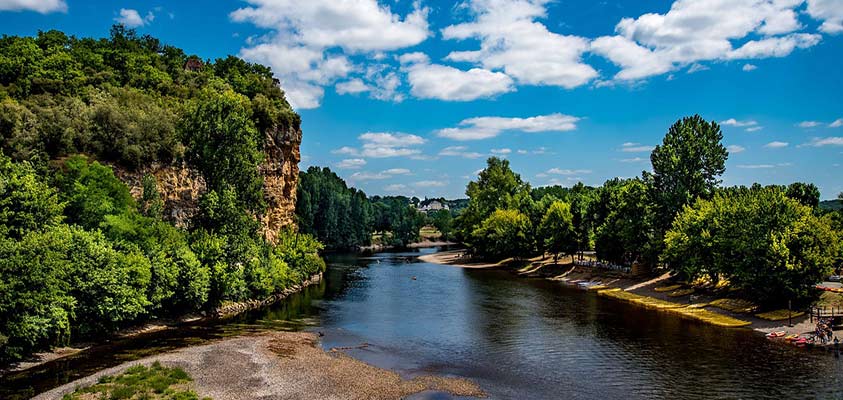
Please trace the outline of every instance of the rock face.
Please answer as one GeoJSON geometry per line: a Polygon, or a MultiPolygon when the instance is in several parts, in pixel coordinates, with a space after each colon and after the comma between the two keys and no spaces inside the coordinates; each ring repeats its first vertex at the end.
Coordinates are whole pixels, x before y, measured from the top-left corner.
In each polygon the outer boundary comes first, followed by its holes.
{"type": "Polygon", "coordinates": [[[264,181],[264,194],[267,205],[266,213],[260,217],[264,235],[269,241],[274,242],[280,229],[295,224],[296,191],[299,172],[300,150],[302,135],[300,128],[291,126],[287,127],[277,127],[267,130],[264,146],[265,154],[265,159],[260,168],[264,181]]]}
{"type": "MultiPolygon", "coordinates": [[[[264,193],[267,206],[266,212],[258,217],[261,222],[263,234],[270,241],[274,242],[280,229],[295,224],[296,189],[299,171],[298,164],[300,160],[300,147],[302,133],[299,127],[275,127],[267,131],[264,144],[265,158],[263,163],[259,168],[264,180],[264,193]]],[[[166,165],[154,164],[136,171],[129,171],[113,166],[117,176],[129,186],[133,197],[139,200],[143,194],[142,177],[149,174],[155,176],[158,190],[164,203],[164,218],[180,227],[186,227],[190,221],[199,211],[199,200],[207,188],[204,178],[198,171],[185,164],[177,165],[166,165]]]]}

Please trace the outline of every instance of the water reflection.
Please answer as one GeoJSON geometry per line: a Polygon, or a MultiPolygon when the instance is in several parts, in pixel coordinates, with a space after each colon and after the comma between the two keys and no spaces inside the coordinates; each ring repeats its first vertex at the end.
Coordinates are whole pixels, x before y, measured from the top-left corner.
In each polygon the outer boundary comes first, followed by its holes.
{"type": "MultiPolygon", "coordinates": [[[[369,346],[349,351],[352,355],[377,366],[393,369],[406,376],[431,373],[466,377],[477,381],[493,398],[506,399],[627,399],[792,398],[843,398],[840,360],[823,351],[807,351],[771,342],[748,330],[726,330],[621,303],[545,280],[517,278],[505,271],[461,269],[419,262],[415,256],[428,250],[376,254],[368,256],[330,255],[325,280],[280,304],[226,321],[191,325],[130,340],[119,341],[0,380],[0,398],[23,398],[120,362],[233,335],[270,330],[317,329],[325,334],[324,347],[369,346]]],[[[413,399],[449,399],[442,393],[421,393],[413,399]]]]}

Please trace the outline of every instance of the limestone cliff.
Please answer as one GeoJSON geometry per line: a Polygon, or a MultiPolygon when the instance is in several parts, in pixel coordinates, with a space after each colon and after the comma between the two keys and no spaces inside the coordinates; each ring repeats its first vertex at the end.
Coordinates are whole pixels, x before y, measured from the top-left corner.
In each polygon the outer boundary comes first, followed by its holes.
{"type": "MultiPolygon", "coordinates": [[[[263,215],[257,216],[261,222],[263,234],[270,241],[276,240],[278,229],[295,224],[296,191],[299,169],[300,153],[299,149],[302,137],[300,128],[291,126],[274,128],[267,131],[264,144],[265,158],[260,170],[264,180],[264,191],[267,208],[263,215]]],[[[135,171],[127,171],[115,166],[115,174],[130,187],[132,195],[139,200],[143,195],[142,180],[144,175],[152,175],[156,178],[158,190],[164,202],[164,218],[180,227],[186,227],[190,220],[199,212],[199,200],[207,188],[202,175],[196,170],[185,164],[175,165],[166,165],[154,164],[135,171]]]]}

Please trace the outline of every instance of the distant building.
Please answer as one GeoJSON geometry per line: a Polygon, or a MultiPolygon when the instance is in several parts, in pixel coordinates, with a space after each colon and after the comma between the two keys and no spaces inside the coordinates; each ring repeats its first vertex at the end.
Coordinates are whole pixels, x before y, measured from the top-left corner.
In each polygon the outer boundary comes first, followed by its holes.
{"type": "Polygon", "coordinates": [[[446,204],[437,200],[433,200],[423,205],[418,209],[423,212],[427,212],[443,210],[448,210],[449,206],[446,204]]]}

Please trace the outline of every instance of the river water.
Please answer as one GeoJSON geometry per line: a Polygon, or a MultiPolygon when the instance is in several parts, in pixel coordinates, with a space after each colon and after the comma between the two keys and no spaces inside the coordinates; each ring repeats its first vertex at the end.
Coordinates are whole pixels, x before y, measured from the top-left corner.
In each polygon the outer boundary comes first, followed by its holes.
{"type": "MultiPolygon", "coordinates": [[[[325,280],[275,306],[222,321],[201,323],[115,342],[0,379],[0,398],[27,398],[35,394],[121,362],[222,337],[269,330],[315,330],[323,333],[323,347],[358,347],[347,352],[360,360],[410,376],[428,374],[459,376],[474,380],[494,399],[768,399],[843,398],[843,360],[826,351],[799,349],[768,340],[751,330],[719,328],[600,297],[547,280],[517,278],[507,271],[463,269],[420,262],[416,256],[436,249],[423,249],[418,252],[380,253],[370,256],[329,256],[325,280]]],[[[417,398],[448,399],[446,394],[424,393],[417,398]]]]}

